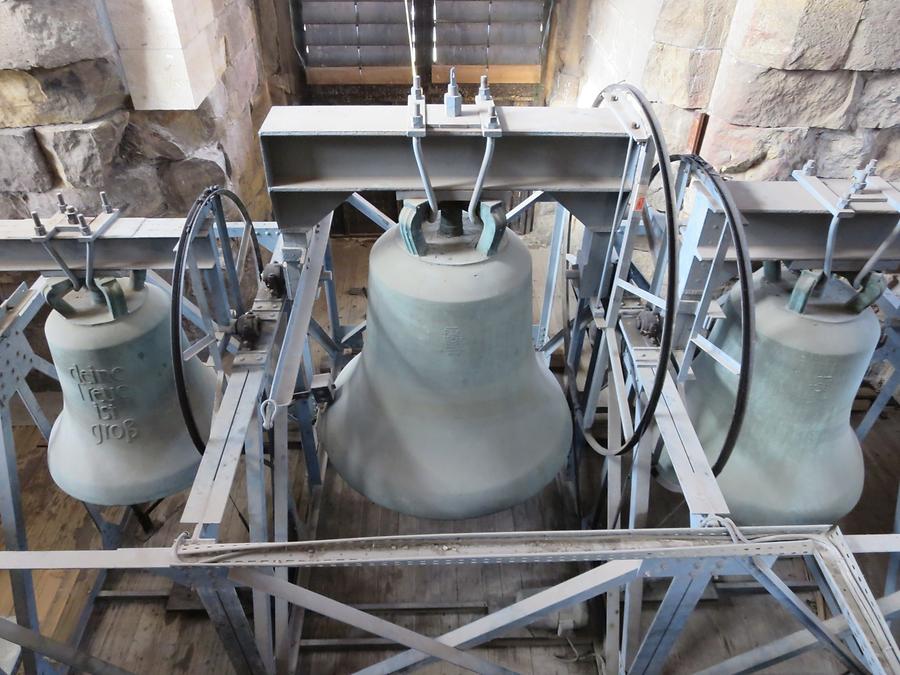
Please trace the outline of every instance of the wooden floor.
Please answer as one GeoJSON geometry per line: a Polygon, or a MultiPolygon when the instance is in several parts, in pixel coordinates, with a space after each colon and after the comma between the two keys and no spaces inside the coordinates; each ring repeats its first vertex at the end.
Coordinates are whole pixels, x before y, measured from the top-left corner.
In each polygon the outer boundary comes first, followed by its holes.
{"type": "MultiPolygon", "coordinates": [[[[511,602],[520,590],[552,585],[578,572],[576,565],[548,565],[465,566],[314,570],[310,580],[311,587],[336,599],[356,603],[453,603],[466,605],[462,611],[437,614],[398,612],[380,615],[425,634],[437,635],[511,602]]],[[[157,597],[143,600],[99,600],[81,645],[89,652],[137,673],[232,673],[232,668],[203,612],[173,608],[192,605],[179,594],[167,598],[171,584],[163,578],[134,573],[109,575],[104,588],[119,591],[158,591],[157,597]]],[[[557,483],[551,485],[535,498],[512,509],[485,518],[456,522],[428,521],[407,517],[374,505],[346,485],[335,472],[328,473],[318,536],[323,538],[414,533],[551,529],[575,526],[557,483]]],[[[799,625],[766,596],[740,595],[701,603],[676,645],[666,672],[688,673],[796,630],[799,625]]],[[[98,547],[99,539],[79,504],[61,493],[51,481],[45,464],[46,445],[32,426],[18,426],[15,431],[30,545],[35,549],[98,547]]],[[[840,524],[849,532],[891,532],[895,497],[900,476],[900,416],[896,407],[876,426],[865,443],[867,474],[863,499],[857,509],[840,524]]],[[[587,630],[576,635],[575,645],[502,647],[479,650],[488,658],[521,673],[597,673],[587,630]]],[[[44,632],[61,640],[73,635],[93,574],[69,572],[37,573],[38,603],[44,632]]],[[[342,316],[347,324],[364,317],[366,257],[371,241],[337,240],[333,243],[342,316]]],[[[347,673],[394,653],[388,650],[369,648],[338,651],[306,650],[302,653],[301,672],[318,674],[347,673]]],[[[178,517],[185,498],[184,494],[167,499],[153,514],[161,527],[146,544],[168,546],[180,530],[178,517]]],[[[777,673],[839,673],[843,670],[820,649],[767,672],[777,673]]],[[[310,616],[305,625],[305,641],[370,637],[320,617],[310,616]]],[[[527,239],[535,258],[535,287],[543,287],[543,266],[547,256],[545,232],[527,239]]],[[[885,564],[884,556],[865,556],[861,561],[876,593],[881,593],[885,564]]],[[[661,519],[678,500],[656,487],[653,500],[660,508],[651,517],[661,519]]],[[[224,540],[239,541],[246,537],[232,508],[225,525],[224,540]]],[[[12,614],[8,582],[0,585],[0,614],[12,614]]],[[[438,664],[423,670],[429,673],[457,673],[456,667],[438,664]]],[[[127,545],[142,545],[144,538],[133,524],[127,545]]],[[[512,635],[552,637],[537,630],[523,629],[512,635]]],[[[294,472],[297,494],[303,489],[302,468],[294,472]]],[[[780,569],[782,575],[802,577],[799,567],[780,569]]],[[[806,598],[817,611],[821,611],[821,599],[810,593],[806,598]]],[[[667,525],[686,524],[677,510],[667,525]]],[[[234,494],[239,507],[244,508],[240,484],[234,494]]],[[[649,621],[653,610],[648,606],[644,619],[649,621]]]]}

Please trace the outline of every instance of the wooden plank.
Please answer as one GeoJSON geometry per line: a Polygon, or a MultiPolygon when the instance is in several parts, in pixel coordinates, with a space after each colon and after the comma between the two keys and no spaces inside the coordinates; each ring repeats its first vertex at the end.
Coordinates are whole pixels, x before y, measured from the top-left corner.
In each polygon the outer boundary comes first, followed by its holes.
{"type": "Polygon", "coordinates": [[[327,67],[317,66],[307,68],[305,72],[308,85],[369,85],[384,84],[407,85],[411,84],[411,69],[407,66],[341,66],[327,67]]]}
{"type": "Polygon", "coordinates": [[[491,84],[540,84],[542,80],[542,66],[524,64],[522,65],[460,65],[456,66],[444,65],[432,65],[432,81],[437,84],[445,84],[449,82],[449,72],[451,67],[455,68],[457,81],[462,84],[478,84],[481,76],[487,74],[491,84]]]}

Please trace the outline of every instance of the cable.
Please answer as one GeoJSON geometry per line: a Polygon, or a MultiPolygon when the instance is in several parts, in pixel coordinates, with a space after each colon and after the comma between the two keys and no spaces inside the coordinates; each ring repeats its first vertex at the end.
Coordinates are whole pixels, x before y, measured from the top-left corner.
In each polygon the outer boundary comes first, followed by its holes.
{"type": "MultiPolygon", "coordinates": [[[[619,449],[612,451],[605,449],[600,454],[607,456],[620,456],[634,449],[649,427],[660,398],[667,374],[672,351],[674,321],[677,311],[677,232],[671,174],[667,161],[659,162],[665,204],[666,238],[669,254],[667,258],[667,290],[659,357],[654,378],[645,408],[630,437],[619,449]]],[[[624,93],[633,98],[650,128],[650,135],[656,156],[661,159],[669,156],[658,120],[649,103],[642,93],[634,86],[622,82],[605,88],[598,98],[598,102],[619,92],[624,93]]],[[[578,424],[584,438],[589,444],[601,447],[588,431],[578,424]]],[[[616,330],[613,325],[606,330],[616,330]]]]}
{"type": "MultiPolygon", "coordinates": [[[[182,336],[183,292],[188,252],[196,234],[197,228],[202,224],[212,205],[212,200],[217,197],[227,197],[237,208],[244,222],[245,233],[249,232],[258,272],[262,271],[262,257],[257,237],[246,208],[239,198],[232,191],[216,186],[212,186],[204,190],[195,201],[188,214],[178,242],[172,276],[172,292],[170,322],[171,354],[176,395],[186,428],[197,450],[202,454],[205,450],[206,443],[197,427],[196,420],[191,408],[184,371],[181,341],[182,336]]],[[[230,244],[222,241],[222,246],[230,244]]]]}
{"type": "Polygon", "coordinates": [[[682,161],[689,165],[692,172],[700,177],[706,187],[710,188],[717,196],[731,234],[736,256],[741,304],[741,364],[732,418],[724,441],[712,469],[715,476],[719,476],[726,465],[734,449],[744,421],[751,386],[755,329],[755,300],[752,288],[752,271],[742,216],[722,178],[703,158],[691,153],[671,156],[670,161],[682,161]]]}

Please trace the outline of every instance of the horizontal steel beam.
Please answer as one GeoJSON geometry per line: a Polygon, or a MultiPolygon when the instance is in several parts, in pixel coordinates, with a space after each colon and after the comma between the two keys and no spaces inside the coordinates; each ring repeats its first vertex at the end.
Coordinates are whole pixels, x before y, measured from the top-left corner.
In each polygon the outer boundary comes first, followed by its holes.
{"type": "MultiPolygon", "coordinates": [[[[184,218],[118,218],[94,243],[94,266],[98,270],[141,269],[171,269],[175,256],[174,250],[184,226],[184,218]]],[[[0,221],[0,271],[53,271],[57,266],[40,242],[35,241],[34,222],[30,219],[0,221]]],[[[78,232],[61,232],[48,242],[71,270],[83,270],[86,264],[85,245],[78,232]]],[[[278,236],[278,226],[272,222],[255,223],[255,229],[261,245],[272,249],[278,236]]],[[[213,260],[208,239],[198,236],[191,248],[200,267],[208,268],[213,260]]],[[[243,223],[229,223],[229,233],[238,237],[243,230],[243,223]]]]}
{"type": "MultiPolygon", "coordinates": [[[[735,544],[722,528],[694,528],[485,533],[414,535],[263,544],[187,543],[174,547],[128,548],[108,550],[0,551],[0,569],[139,569],[158,570],[174,568],[259,566],[318,567],[411,564],[521,563],[626,559],[663,559],[742,558],[752,555],[804,556],[813,552],[821,536],[830,530],[825,526],[794,526],[790,527],[746,527],[741,531],[751,542],[735,544]],[[773,537],[780,539],[754,542],[753,537],[773,537]]],[[[869,552],[873,547],[882,552],[900,551],[900,540],[894,548],[870,544],[869,537],[881,538],[877,535],[855,535],[847,540],[851,552],[869,552]]]]}

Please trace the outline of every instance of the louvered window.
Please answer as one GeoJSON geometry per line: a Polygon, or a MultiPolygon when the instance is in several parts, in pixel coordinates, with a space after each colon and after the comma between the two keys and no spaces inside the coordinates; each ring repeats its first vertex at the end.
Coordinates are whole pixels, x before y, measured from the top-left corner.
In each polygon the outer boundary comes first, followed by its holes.
{"type": "Polygon", "coordinates": [[[487,70],[492,82],[539,82],[543,53],[542,49],[545,25],[545,2],[541,0],[434,0],[434,22],[433,79],[438,82],[446,82],[451,65],[457,67],[457,78],[462,82],[477,82],[481,74],[487,70]]]}
{"type": "MultiPolygon", "coordinates": [[[[451,65],[456,67],[460,82],[477,82],[480,75],[487,72],[493,82],[539,83],[546,26],[546,0],[408,0],[411,12],[417,64],[420,73],[430,67],[433,81],[446,82],[451,65]]],[[[310,84],[349,84],[408,83],[410,78],[410,54],[404,0],[300,0],[307,79],[310,84]]]]}

